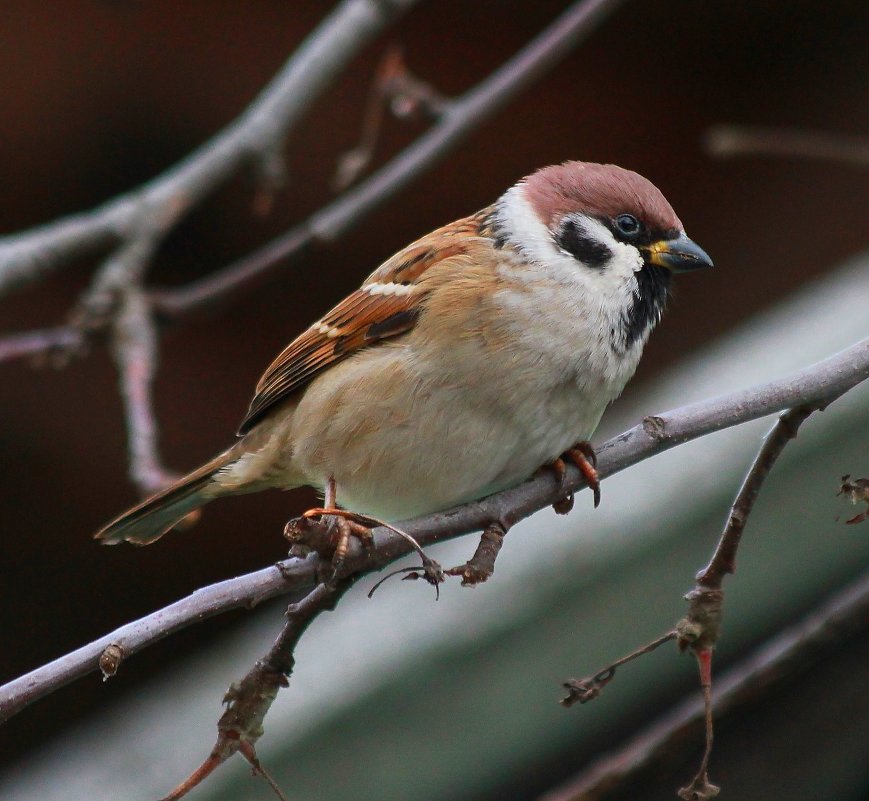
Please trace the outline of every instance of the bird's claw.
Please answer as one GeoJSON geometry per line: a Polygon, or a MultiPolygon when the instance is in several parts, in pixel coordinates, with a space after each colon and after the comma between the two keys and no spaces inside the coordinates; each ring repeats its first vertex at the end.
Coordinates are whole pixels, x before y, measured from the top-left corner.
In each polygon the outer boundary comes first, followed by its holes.
{"type": "MultiPolygon", "coordinates": [[[[599,506],[601,498],[600,483],[596,467],[597,461],[595,451],[589,442],[579,442],[566,451],[547,466],[554,472],[559,491],[563,490],[566,473],[566,459],[570,460],[580,471],[593,494],[595,509],[599,506]]],[[[558,514],[566,514],[572,510],[574,503],[574,497],[573,492],[569,492],[562,498],[552,504],[553,510],[558,514]]]]}

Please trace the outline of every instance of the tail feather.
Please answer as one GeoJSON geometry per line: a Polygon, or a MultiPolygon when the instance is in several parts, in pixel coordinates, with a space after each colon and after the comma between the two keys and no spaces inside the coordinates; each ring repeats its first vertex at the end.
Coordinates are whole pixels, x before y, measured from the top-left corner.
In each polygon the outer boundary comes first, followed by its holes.
{"type": "Polygon", "coordinates": [[[189,514],[222,494],[220,485],[212,481],[215,474],[235,458],[231,450],[222,454],[163,490],[130,509],[102,528],[94,537],[103,544],[115,544],[126,541],[139,545],[146,545],[155,541],[176,526],[189,514]]]}

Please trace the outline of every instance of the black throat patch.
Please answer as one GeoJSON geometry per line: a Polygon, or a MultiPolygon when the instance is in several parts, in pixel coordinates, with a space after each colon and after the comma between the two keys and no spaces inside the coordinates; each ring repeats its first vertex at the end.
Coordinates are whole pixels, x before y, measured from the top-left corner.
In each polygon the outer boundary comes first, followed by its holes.
{"type": "Polygon", "coordinates": [[[637,292],[633,294],[630,304],[622,315],[624,342],[625,350],[650,331],[660,320],[669,298],[671,282],[671,275],[668,270],[646,263],[636,275],[638,285],[637,292]]]}

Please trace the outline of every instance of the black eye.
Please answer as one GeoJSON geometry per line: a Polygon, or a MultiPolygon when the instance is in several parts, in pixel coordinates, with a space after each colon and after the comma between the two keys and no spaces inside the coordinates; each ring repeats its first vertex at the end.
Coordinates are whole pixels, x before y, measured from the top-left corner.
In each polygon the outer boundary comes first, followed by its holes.
{"type": "Polygon", "coordinates": [[[627,237],[632,237],[638,234],[641,230],[642,226],[637,218],[630,214],[622,214],[615,218],[615,225],[620,233],[627,237]]]}

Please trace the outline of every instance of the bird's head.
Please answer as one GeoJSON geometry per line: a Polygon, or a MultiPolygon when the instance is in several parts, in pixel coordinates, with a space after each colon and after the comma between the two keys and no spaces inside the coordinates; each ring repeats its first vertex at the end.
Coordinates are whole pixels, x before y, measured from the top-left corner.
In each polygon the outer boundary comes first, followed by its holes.
{"type": "Polygon", "coordinates": [[[634,172],[617,166],[573,161],[540,169],[513,186],[498,202],[498,229],[502,236],[529,261],[551,274],[599,295],[599,303],[617,308],[623,322],[620,333],[625,347],[646,336],[661,316],[668,296],[672,274],[713,266],[709,255],[686,235],[684,227],[666,198],[649,180],[634,172]]]}

